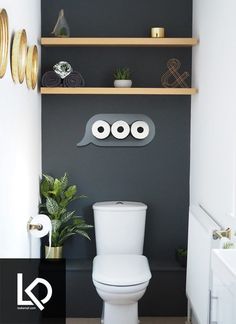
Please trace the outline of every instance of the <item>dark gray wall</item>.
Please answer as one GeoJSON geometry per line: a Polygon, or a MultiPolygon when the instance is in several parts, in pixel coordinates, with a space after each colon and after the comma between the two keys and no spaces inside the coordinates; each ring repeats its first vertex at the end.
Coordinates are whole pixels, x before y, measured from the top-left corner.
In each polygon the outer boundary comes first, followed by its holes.
{"type": "MultiPolygon", "coordinates": [[[[145,247],[145,254],[149,257],[157,259],[168,259],[173,258],[175,248],[185,244],[187,228],[189,153],[189,98],[183,97],[129,97],[87,96],[81,97],[63,96],[59,97],[49,96],[43,98],[43,171],[58,175],[63,174],[64,170],[68,170],[72,182],[78,184],[81,193],[85,194],[89,197],[73,205],[86,217],[88,222],[93,223],[91,206],[93,202],[107,200],[119,200],[144,201],[148,206],[145,247]],[[94,113],[109,113],[107,112],[122,113],[144,113],[153,119],[156,124],[156,137],[148,146],[140,148],[104,148],[91,145],[77,149],[76,144],[83,135],[86,122],[94,113]]],[[[95,253],[94,240],[90,243],[78,237],[67,242],[66,247],[66,256],[75,257],[93,257],[95,253]]]]}
{"type": "MultiPolygon", "coordinates": [[[[72,207],[78,208],[89,224],[93,222],[91,205],[96,201],[113,200],[131,200],[145,202],[148,206],[144,254],[151,260],[159,262],[174,263],[174,248],[186,245],[189,195],[189,158],[190,116],[190,97],[176,96],[43,96],[43,171],[60,177],[66,170],[70,176],[71,182],[77,184],[82,194],[86,194],[89,198],[75,203],[72,207]],[[83,137],[86,121],[96,113],[143,113],[151,117],[156,125],[156,137],[148,146],[139,148],[106,148],[90,145],[86,147],[77,148],[76,143],[83,137]]],[[[167,36],[180,37],[191,37],[192,14],[192,1],[186,0],[175,1],[171,0],[128,0],[113,1],[107,0],[84,0],[80,1],[42,0],[42,36],[49,36],[57,17],[59,9],[64,8],[66,16],[71,28],[71,36],[148,36],[151,26],[166,26],[167,36]]],[[[133,72],[133,86],[160,86],[160,76],[166,69],[167,59],[175,57],[182,61],[182,71],[191,71],[191,49],[181,48],[42,48],[42,72],[49,70],[58,60],[67,60],[84,75],[87,86],[112,86],[112,73],[115,68],[121,66],[129,66],[133,72]]],[[[88,242],[79,237],[69,240],[65,246],[65,257],[70,258],[93,258],[95,254],[95,241],[92,233],[92,243],[88,242]]],[[[155,300],[155,289],[152,296],[155,300]]]]}
{"type": "Polygon", "coordinates": [[[95,36],[107,37],[112,36],[123,37],[130,36],[145,37],[149,34],[150,26],[164,26],[167,31],[167,36],[180,37],[186,37],[191,36],[192,28],[192,0],[162,0],[126,0],[115,1],[103,0],[81,0],[77,1],[73,0],[42,0],[42,32],[43,36],[49,36],[54,26],[57,19],[59,10],[65,8],[65,14],[71,28],[71,36],[80,37],[91,37],[95,36]]]}

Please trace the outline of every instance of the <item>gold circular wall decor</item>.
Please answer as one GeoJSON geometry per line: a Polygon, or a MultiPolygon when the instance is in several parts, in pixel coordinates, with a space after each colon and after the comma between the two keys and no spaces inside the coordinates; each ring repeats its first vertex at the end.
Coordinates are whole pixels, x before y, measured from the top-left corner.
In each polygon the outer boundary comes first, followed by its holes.
{"type": "Polygon", "coordinates": [[[7,13],[5,9],[0,9],[0,78],[2,78],[5,74],[7,66],[8,53],[9,43],[9,32],[8,21],[8,17],[7,13]]]}
{"type": "Polygon", "coordinates": [[[37,83],[38,71],[38,50],[36,45],[29,47],[27,55],[26,72],[26,82],[29,89],[35,89],[37,83]]]}
{"type": "Polygon", "coordinates": [[[12,77],[15,83],[22,83],[24,80],[25,76],[25,72],[27,55],[27,37],[26,32],[23,28],[22,30],[18,31],[15,33],[12,47],[11,59],[11,63],[12,77]]]}

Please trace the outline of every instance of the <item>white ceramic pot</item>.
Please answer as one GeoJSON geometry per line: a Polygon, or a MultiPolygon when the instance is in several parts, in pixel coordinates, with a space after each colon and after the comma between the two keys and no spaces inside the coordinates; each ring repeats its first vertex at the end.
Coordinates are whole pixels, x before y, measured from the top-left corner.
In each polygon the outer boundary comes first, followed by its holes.
{"type": "Polygon", "coordinates": [[[132,80],[114,80],[114,87],[121,88],[130,88],[132,85],[132,80]]]}

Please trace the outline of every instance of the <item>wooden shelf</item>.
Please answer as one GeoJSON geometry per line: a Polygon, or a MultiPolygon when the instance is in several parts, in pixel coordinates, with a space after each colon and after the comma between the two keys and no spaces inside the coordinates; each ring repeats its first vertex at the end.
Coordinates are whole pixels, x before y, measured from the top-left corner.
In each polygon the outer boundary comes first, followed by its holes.
{"type": "Polygon", "coordinates": [[[103,38],[97,37],[99,38],[92,37],[72,38],[74,37],[65,38],[43,37],[41,40],[41,45],[46,46],[116,46],[139,47],[137,46],[144,47],[190,47],[198,44],[198,40],[195,38],[135,38],[119,38],[121,37],[113,38],[103,38]]]}
{"type": "Polygon", "coordinates": [[[193,95],[197,93],[197,88],[125,88],[103,87],[81,87],[75,88],[57,87],[51,88],[41,87],[41,94],[50,95],[56,95],[54,94],[61,95],[193,95]]]}

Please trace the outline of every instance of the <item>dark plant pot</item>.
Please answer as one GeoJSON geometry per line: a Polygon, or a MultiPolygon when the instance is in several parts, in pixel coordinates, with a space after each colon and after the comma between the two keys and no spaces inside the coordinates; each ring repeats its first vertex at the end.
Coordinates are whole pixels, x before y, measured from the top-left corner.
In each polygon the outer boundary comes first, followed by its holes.
{"type": "Polygon", "coordinates": [[[181,255],[180,255],[176,253],[176,260],[179,264],[181,267],[186,268],[187,264],[187,256],[181,255]]]}

